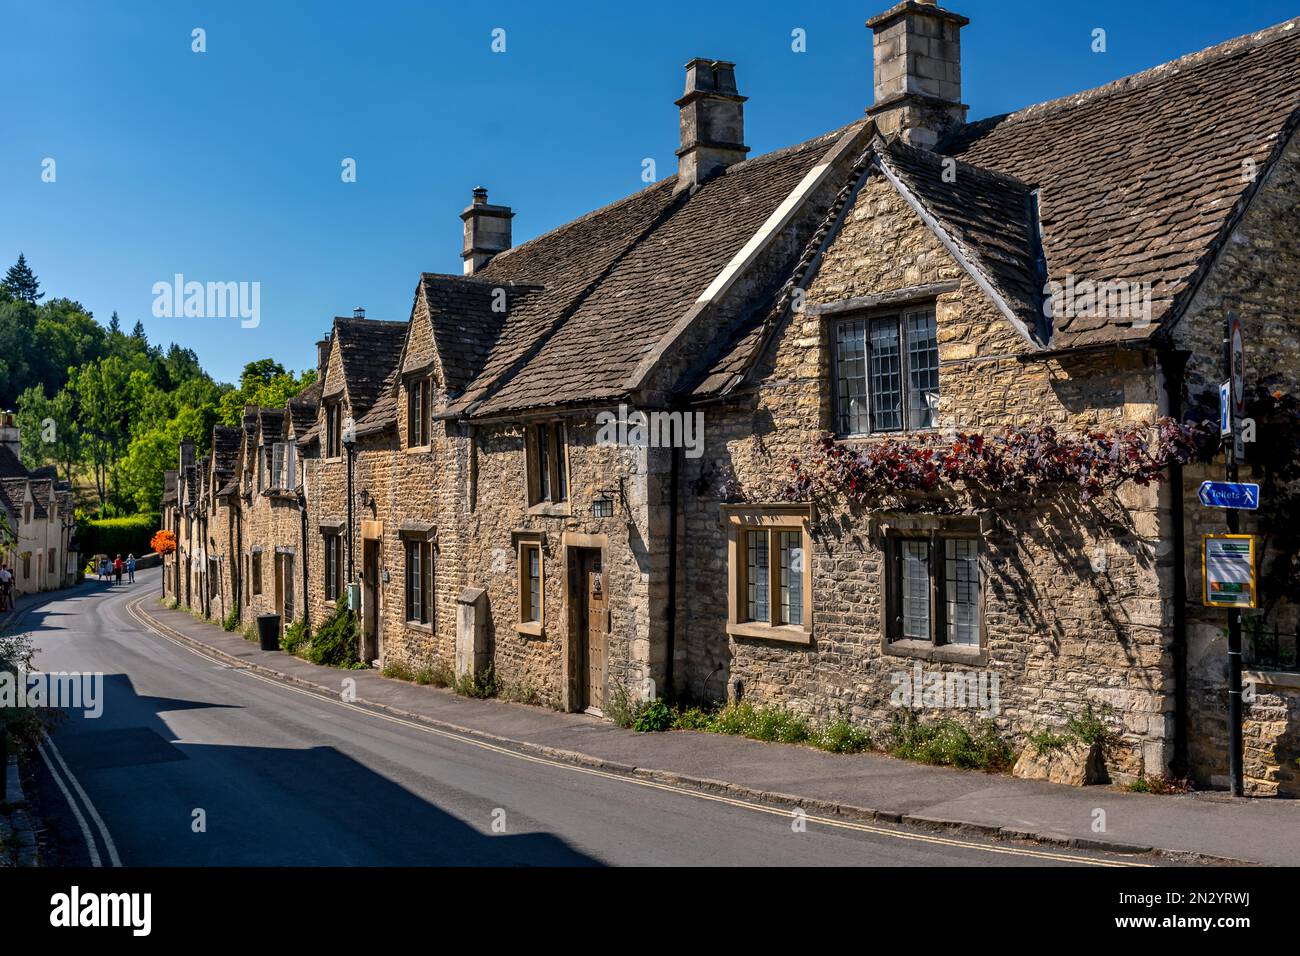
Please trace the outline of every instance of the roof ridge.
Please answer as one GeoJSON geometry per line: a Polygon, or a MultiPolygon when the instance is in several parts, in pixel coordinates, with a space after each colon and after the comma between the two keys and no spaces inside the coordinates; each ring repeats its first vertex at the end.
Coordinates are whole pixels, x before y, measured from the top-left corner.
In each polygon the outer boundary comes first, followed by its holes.
{"type": "Polygon", "coordinates": [[[1296,28],[1300,25],[1299,16],[1259,31],[1232,38],[1136,73],[1113,80],[1103,85],[1027,106],[1019,110],[983,118],[956,128],[950,140],[964,140],[971,129],[1039,118],[1044,115],[1080,106],[1099,98],[1138,89],[1188,69],[1201,67],[1295,35],[1296,28]]]}
{"type": "Polygon", "coordinates": [[[368,327],[373,327],[377,325],[390,326],[405,326],[408,320],[385,320],[371,319],[363,317],[344,317],[340,316],[335,318],[335,322],[340,325],[364,324],[368,327]]]}
{"type": "MultiPolygon", "coordinates": [[[[634,200],[657,188],[661,188],[666,184],[675,182],[678,174],[674,173],[634,192],[558,225],[549,230],[501,252],[492,258],[493,263],[503,260],[519,250],[570,227],[589,220],[634,200]]],[[[785,157],[793,153],[839,137],[852,126],[870,121],[864,118],[856,120],[830,131],[822,133],[803,141],[785,146],[744,160],[729,167],[724,171],[724,175],[785,157]]]]}
{"type": "Polygon", "coordinates": [[[1030,191],[1037,189],[1034,184],[1007,173],[974,163],[959,157],[949,156],[903,142],[901,138],[895,136],[886,142],[885,148],[877,151],[885,158],[890,158],[889,154],[891,150],[904,150],[909,152],[916,158],[926,162],[932,161],[941,165],[944,161],[951,160],[956,163],[958,170],[964,169],[982,176],[1030,191]]]}

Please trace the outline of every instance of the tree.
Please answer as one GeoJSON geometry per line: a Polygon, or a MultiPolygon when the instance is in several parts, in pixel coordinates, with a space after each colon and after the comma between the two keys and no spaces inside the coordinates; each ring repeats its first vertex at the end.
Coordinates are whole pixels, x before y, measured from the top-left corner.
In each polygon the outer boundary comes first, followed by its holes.
{"type": "Polygon", "coordinates": [[[96,489],[101,505],[107,501],[112,473],[124,450],[128,437],[132,404],[130,390],[130,372],[125,362],[117,356],[109,356],[80,368],[72,380],[72,388],[77,400],[78,418],[81,425],[85,451],[93,471],[96,489]]]}
{"type": "Polygon", "coordinates": [[[31,470],[52,463],[61,470],[65,479],[71,482],[74,467],[80,460],[82,451],[74,397],[65,386],[53,399],[47,398],[41,385],[33,385],[20,395],[17,404],[17,422],[19,426],[23,462],[31,470]]]}
{"type": "Polygon", "coordinates": [[[16,264],[9,268],[3,281],[0,285],[14,299],[34,305],[45,295],[40,292],[39,281],[27,263],[24,254],[20,251],[16,264]]]}
{"type": "Polygon", "coordinates": [[[121,335],[121,330],[120,320],[116,310],[114,310],[111,316],[108,330],[111,335],[121,335]]]}
{"type": "Polygon", "coordinates": [[[221,395],[219,406],[219,423],[238,427],[242,419],[245,405],[273,408],[283,407],[291,397],[295,397],[315,381],[317,372],[313,369],[307,370],[299,375],[286,371],[281,364],[269,358],[247,363],[241,375],[241,387],[221,395]]]}

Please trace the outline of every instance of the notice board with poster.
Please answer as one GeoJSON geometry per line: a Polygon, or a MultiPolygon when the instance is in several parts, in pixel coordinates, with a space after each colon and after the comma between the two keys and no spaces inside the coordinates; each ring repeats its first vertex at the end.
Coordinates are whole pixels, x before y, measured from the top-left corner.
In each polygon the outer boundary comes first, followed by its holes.
{"type": "Polygon", "coordinates": [[[1203,599],[1206,606],[1249,608],[1257,608],[1256,553],[1256,536],[1247,534],[1203,534],[1203,599]]]}

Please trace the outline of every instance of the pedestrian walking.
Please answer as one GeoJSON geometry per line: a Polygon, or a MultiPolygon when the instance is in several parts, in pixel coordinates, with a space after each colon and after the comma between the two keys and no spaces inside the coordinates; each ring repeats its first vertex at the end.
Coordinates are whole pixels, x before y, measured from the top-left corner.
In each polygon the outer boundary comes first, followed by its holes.
{"type": "Polygon", "coordinates": [[[133,584],[135,583],[136,560],[134,554],[130,552],[127,559],[126,566],[128,574],[128,583],[133,584]]]}
{"type": "Polygon", "coordinates": [[[12,597],[13,575],[6,562],[5,564],[0,564],[0,612],[12,609],[12,597]]]}
{"type": "Polygon", "coordinates": [[[108,579],[110,570],[109,560],[107,556],[101,556],[99,563],[99,580],[104,581],[108,579]]]}
{"type": "Polygon", "coordinates": [[[115,557],[113,564],[113,569],[117,585],[121,586],[124,567],[124,563],[120,554],[115,557]]]}

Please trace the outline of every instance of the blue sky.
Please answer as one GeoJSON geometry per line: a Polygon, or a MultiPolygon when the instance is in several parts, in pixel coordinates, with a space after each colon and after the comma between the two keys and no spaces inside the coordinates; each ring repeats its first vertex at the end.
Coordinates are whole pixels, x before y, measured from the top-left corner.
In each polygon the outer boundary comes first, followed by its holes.
{"type": "MultiPolygon", "coordinates": [[[[405,319],[420,271],[460,272],[461,212],[476,184],[513,209],[516,243],[642,187],[642,160],[652,157],[661,178],[674,171],[684,62],[696,55],[734,60],[746,107],[746,136],[755,156],[860,118],[871,99],[870,33],[862,24],[890,0],[805,3],[752,0],[694,5],[688,18],[669,5],[548,3],[225,2],[0,0],[0,89],[7,91],[0,140],[0,269],[24,251],[48,293],[77,298],[105,324],[115,308],[127,329],[140,318],[152,340],[191,346],[216,378],[233,382],[246,361],[269,355],[296,369],[314,364],[314,343],[333,317],[362,304],[373,318],[405,319]],[[261,283],[261,325],[243,329],[236,318],[154,318],[152,286],[180,272],[188,279],[261,283]],[[207,53],[191,52],[191,30],[206,30],[207,53]],[[343,158],[356,159],[357,182],[340,181],[343,158]],[[806,30],[807,52],[791,51],[791,31],[806,30]],[[41,182],[42,160],[56,160],[57,181],[41,182]],[[505,29],[505,53],[491,51],[493,29],[505,29]]],[[[948,6],[973,21],[963,32],[964,97],[975,119],[1085,89],[1296,15],[1293,2],[1196,0],[1054,3],[1009,0],[955,0],[948,6]],[[1106,53],[1092,53],[1092,30],[1106,29],[1106,53]]]]}

